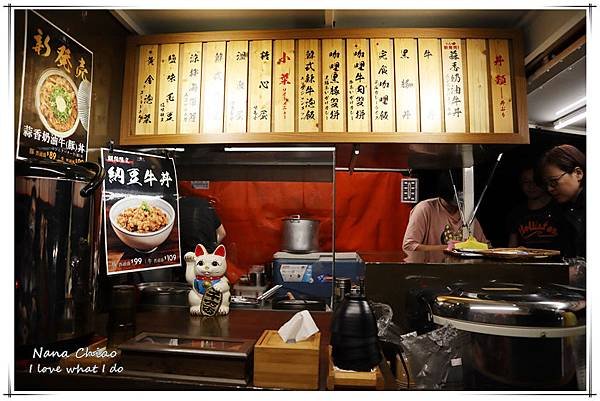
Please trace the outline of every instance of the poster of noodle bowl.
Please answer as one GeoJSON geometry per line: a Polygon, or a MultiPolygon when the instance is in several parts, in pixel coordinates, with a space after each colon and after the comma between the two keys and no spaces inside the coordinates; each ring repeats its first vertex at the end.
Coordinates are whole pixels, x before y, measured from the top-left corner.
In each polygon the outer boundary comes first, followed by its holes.
{"type": "Polygon", "coordinates": [[[153,155],[128,151],[101,149],[102,164],[106,171],[106,175],[103,185],[104,223],[107,275],[181,266],[179,231],[178,190],[174,159],[153,155]]]}
{"type": "Polygon", "coordinates": [[[25,34],[23,64],[23,73],[21,80],[20,112],[18,130],[17,158],[59,161],[70,163],[78,163],[86,160],[88,143],[92,88],[93,66],[93,53],[58,27],[38,13],[27,9],[25,20],[25,34]]]}

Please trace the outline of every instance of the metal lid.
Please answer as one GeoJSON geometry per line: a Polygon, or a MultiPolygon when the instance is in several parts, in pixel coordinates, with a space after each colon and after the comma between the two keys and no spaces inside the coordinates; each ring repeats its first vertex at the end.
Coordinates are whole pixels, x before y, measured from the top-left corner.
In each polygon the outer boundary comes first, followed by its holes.
{"type": "Polygon", "coordinates": [[[526,327],[566,327],[583,326],[585,322],[585,309],[586,305],[585,292],[572,287],[554,284],[539,286],[529,286],[512,283],[501,283],[493,281],[481,284],[465,283],[454,284],[447,287],[448,292],[436,294],[430,303],[432,315],[439,317],[468,322],[526,327]]]}

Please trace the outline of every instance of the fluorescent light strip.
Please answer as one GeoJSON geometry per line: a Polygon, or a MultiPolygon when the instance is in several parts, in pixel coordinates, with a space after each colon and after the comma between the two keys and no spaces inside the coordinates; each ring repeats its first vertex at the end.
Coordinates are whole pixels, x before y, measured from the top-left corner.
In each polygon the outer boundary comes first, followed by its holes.
{"type": "Polygon", "coordinates": [[[335,151],[335,147],[225,147],[223,151],[230,152],[331,152],[335,151]]]}
{"type": "Polygon", "coordinates": [[[584,97],[571,104],[568,105],[557,111],[556,111],[555,115],[561,115],[565,112],[575,108],[577,106],[582,103],[584,103],[586,102],[586,98],[584,95],[584,97]]]}
{"type": "Polygon", "coordinates": [[[586,118],[586,113],[585,111],[581,113],[565,119],[564,120],[560,120],[555,123],[554,126],[555,129],[560,129],[564,127],[572,124],[585,118],[586,118]]]}

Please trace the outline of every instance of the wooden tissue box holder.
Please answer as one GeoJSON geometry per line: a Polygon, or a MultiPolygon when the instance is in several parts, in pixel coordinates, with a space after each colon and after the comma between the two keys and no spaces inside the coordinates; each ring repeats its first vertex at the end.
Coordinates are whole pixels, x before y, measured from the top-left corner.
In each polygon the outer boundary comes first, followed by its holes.
{"type": "Polygon", "coordinates": [[[295,343],[285,343],[281,338],[276,330],[265,330],[255,345],[254,352],[254,385],[258,387],[293,389],[315,390],[319,388],[319,357],[321,333],[317,332],[307,340],[295,343]]]}

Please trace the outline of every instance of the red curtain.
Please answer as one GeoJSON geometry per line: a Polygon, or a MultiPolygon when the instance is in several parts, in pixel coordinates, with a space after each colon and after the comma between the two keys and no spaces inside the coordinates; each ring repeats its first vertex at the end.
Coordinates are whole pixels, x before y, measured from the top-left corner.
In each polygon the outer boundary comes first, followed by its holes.
{"type": "MultiPolygon", "coordinates": [[[[321,220],[319,240],[320,249],[324,251],[332,250],[333,183],[315,182],[265,182],[243,181],[211,181],[208,189],[194,189],[189,181],[179,181],[180,195],[205,197],[212,200],[227,233],[224,243],[228,253],[228,275],[233,282],[254,264],[263,264],[271,261],[274,253],[281,249],[282,219],[295,214],[321,220]]],[[[402,177],[399,173],[357,173],[337,172],[335,185],[336,233],[336,251],[391,251],[400,249],[410,210],[410,205],[400,203],[400,181],[402,177]]]]}

